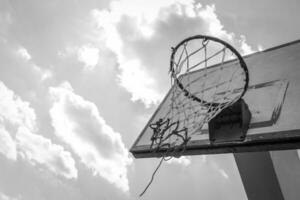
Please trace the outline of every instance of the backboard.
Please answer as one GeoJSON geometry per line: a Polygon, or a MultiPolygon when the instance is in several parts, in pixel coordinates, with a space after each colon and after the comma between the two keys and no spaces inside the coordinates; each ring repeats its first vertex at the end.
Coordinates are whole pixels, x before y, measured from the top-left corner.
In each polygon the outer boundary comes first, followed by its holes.
{"type": "MultiPolygon", "coordinates": [[[[202,129],[192,135],[191,140],[187,143],[186,148],[182,155],[194,155],[223,153],[244,152],[274,150],[291,149],[295,149],[300,148],[300,47],[300,40],[299,40],[249,55],[243,57],[247,65],[249,73],[249,87],[243,98],[249,107],[252,115],[250,126],[244,141],[227,142],[214,144],[209,141],[208,128],[208,124],[204,125],[202,129]]],[[[150,148],[151,138],[153,130],[149,126],[159,119],[161,115],[163,115],[171,101],[172,88],[171,88],[135,142],[130,150],[136,158],[153,157],[161,157],[164,151],[152,151],[150,148]]],[[[234,60],[225,63],[229,66],[235,64],[234,60]]],[[[215,64],[207,69],[212,70],[219,65],[215,64]]],[[[200,69],[194,73],[202,73],[200,69]]]]}

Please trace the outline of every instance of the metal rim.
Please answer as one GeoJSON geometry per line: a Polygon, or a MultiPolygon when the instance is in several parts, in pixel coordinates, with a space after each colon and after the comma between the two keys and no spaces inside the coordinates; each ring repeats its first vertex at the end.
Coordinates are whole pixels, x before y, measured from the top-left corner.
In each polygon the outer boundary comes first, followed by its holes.
{"type": "MultiPolygon", "coordinates": [[[[244,70],[245,74],[245,82],[244,89],[242,93],[238,99],[242,98],[247,90],[249,83],[249,74],[247,66],[243,58],[237,50],[232,46],[226,42],[220,39],[211,36],[201,35],[194,35],[196,36],[189,37],[180,42],[180,43],[173,48],[172,47],[172,52],[170,60],[170,69],[171,73],[173,72],[174,60],[174,58],[178,48],[185,43],[189,41],[197,39],[210,40],[219,43],[223,45],[230,50],[236,55],[242,69],[244,70]]],[[[228,102],[224,103],[208,102],[199,98],[198,97],[191,94],[190,93],[183,85],[178,78],[179,77],[174,76],[175,81],[176,83],[179,87],[185,94],[187,96],[193,100],[197,101],[201,103],[208,103],[212,106],[215,107],[224,104],[228,102]]]]}

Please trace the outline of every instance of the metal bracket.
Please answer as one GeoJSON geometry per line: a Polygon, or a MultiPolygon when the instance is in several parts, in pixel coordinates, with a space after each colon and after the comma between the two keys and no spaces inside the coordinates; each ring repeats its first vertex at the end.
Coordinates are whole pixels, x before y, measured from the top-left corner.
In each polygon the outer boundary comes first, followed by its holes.
{"type": "Polygon", "coordinates": [[[223,110],[217,115],[209,121],[209,138],[211,143],[223,143],[235,141],[244,141],[246,136],[247,131],[249,127],[251,117],[251,113],[247,105],[243,99],[241,99],[236,102],[223,110]]]}

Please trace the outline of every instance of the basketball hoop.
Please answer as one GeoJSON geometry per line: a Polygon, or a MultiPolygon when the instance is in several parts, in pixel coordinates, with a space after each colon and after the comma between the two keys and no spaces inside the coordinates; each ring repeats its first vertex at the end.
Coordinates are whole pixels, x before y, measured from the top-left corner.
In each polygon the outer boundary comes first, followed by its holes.
{"type": "Polygon", "coordinates": [[[151,139],[151,149],[154,151],[165,151],[166,156],[170,153],[180,156],[180,152],[184,151],[186,145],[193,134],[199,134],[203,126],[223,110],[236,102],[243,97],[248,87],[249,80],[248,69],[241,55],[229,44],[219,39],[209,36],[197,35],[186,39],[179,43],[176,47],[172,48],[172,52],[170,62],[170,73],[172,85],[172,98],[168,110],[165,115],[153,124],[149,124],[153,132],[151,139]],[[235,64],[227,65],[228,61],[234,60],[235,64]],[[202,73],[197,73],[200,69],[202,73]]]}

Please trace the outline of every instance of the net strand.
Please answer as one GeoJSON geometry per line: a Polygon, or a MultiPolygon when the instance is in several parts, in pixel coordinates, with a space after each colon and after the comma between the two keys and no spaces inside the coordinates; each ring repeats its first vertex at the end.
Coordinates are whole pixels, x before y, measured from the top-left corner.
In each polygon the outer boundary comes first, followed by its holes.
{"type": "Polygon", "coordinates": [[[139,196],[142,197],[148,189],[152,183],[154,179],[155,175],[162,164],[164,160],[164,158],[163,156],[160,160],[160,161],[153,173],[149,182],[145,188],[139,196]]]}

